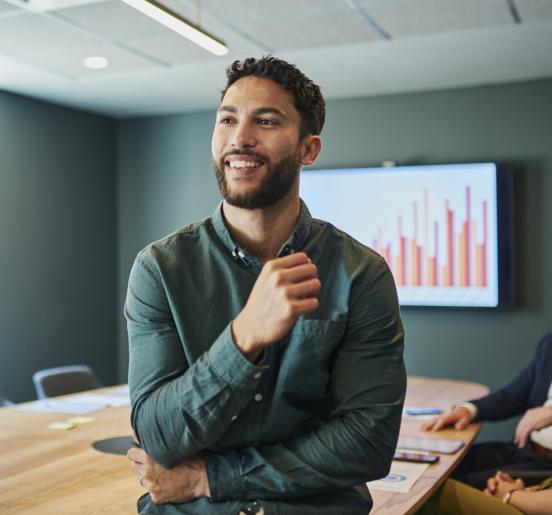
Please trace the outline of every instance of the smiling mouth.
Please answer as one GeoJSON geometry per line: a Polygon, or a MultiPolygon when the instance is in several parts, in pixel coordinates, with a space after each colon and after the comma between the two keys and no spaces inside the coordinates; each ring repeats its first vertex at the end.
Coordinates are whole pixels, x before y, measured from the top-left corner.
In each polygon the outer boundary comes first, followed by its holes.
{"type": "Polygon", "coordinates": [[[255,161],[231,161],[227,164],[232,168],[252,168],[260,166],[260,163],[255,161]]]}
{"type": "Polygon", "coordinates": [[[230,156],[224,160],[225,165],[234,170],[254,169],[258,168],[264,164],[262,160],[254,158],[247,156],[230,156]]]}

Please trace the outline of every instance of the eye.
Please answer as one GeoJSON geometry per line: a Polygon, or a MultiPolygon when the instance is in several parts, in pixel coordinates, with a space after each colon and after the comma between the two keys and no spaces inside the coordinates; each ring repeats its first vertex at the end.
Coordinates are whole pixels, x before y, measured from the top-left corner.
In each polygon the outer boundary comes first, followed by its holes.
{"type": "Polygon", "coordinates": [[[278,125],[278,123],[276,120],[264,118],[261,118],[257,120],[257,124],[262,125],[269,126],[274,125],[278,125]]]}
{"type": "Polygon", "coordinates": [[[234,122],[235,121],[234,118],[230,117],[221,117],[219,120],[219,124],[230,124],[234,122]]]}

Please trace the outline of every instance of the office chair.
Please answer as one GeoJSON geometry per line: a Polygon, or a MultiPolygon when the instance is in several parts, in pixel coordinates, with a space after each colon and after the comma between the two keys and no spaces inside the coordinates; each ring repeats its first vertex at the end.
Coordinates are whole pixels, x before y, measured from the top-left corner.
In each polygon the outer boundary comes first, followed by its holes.
{"type": "Polygon", "coordinates": [[[33,374],[33,379],[38,399],[43,399],[97,388],[102,386],[98,380],[93,370],[88,365],[74,365],[51,368],[38,371],[33,374]]]}
{"type": "Polygon", "coordinates": [[[14,403],[5,396],[3,391],[1,387],[0,388],[0,407],[3,407],[12,406],[14,403]]]}

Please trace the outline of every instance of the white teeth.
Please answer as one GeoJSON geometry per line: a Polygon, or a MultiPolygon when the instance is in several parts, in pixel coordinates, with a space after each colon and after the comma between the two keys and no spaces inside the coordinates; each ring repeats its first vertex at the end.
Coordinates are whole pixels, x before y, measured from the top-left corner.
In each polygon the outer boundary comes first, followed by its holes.
{"type": "Polygon", "coordinates": [[[255,167],[259,165],[260,164],[254,161],[229,161],[229,166],[233,168],[248,168],[255,167]]]}

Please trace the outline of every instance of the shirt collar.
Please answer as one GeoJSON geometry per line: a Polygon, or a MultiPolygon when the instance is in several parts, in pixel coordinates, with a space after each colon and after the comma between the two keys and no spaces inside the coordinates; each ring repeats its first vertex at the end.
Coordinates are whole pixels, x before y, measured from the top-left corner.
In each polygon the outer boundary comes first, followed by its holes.
{"type": "MultiPolygon", "coordinates": [[[[288,239],[282,246],[278,252],[277,256],[280,257],[302,250],[306,243],[309,235],[312,224],[312,218],[306,205],[300,198],[300,213],[297,223],[288,239]]],[[[227,247],[234,259],[243,263],[259,261],[255,257],[247,255],[247,252],[239,247],[232,238],[224,219],[222,205],[222,201],[217,207],[212,217],[212,221],[215,232],[225,247],[227,247]]]]}

